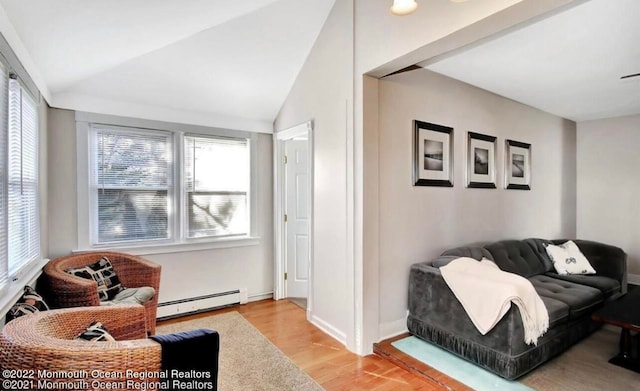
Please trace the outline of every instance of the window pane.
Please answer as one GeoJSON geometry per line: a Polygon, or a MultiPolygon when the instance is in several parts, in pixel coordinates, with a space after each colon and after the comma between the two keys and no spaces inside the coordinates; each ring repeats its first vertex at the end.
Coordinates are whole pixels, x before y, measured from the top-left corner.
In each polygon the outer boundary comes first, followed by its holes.
{"type": "Polygon", "coordinates": [[[6,157],[7,119],[7,107],[6,102],[8,85],[7,82],[7,73],[2,63],[0,63],[0,296],[2,296],[2,289],[7,285],[8,279],[7,238],[7,222],[6,218],[7,214],[7,191],[5,184],[7,173],[6,157]]]}
{"type": "Polygon", "coordinates": [[[99,127],[95,128],[94,156],[95,182],[94,193],[97,198],[97,243],[104,243],[120,241],[169,239],[169,205],[172,177],[172,139],[170,133],[159,131],[141,131],[137,129],[118,128],[120,129],[99,127]]]}
{"type": "Polygon", "coordinates": [[[202,137],[186,136],[185,141],[185,183],[187,191],[237,191],[248,192],[250,180],[249,153],[248,143],[246,139],[230,139],[202,137]]]}
{"type": "Polygon", "coordinates": [[[98,193],[98,236],[99,242],[107,242],[150,239],[165,239],[169,237],[168,224],[168,190],[134,190],[100,189],[98,193]]]}
{"type": "Polygon", "coordinates": [[[14,273],[30,262],[40,257],[39,217],[38,206],[38,133],[37,106],[34,100],[23,90],[18,81],[11,79],[9,83],[9,96],[8,189],[8,252],[9,274],[14,273]]]}
{"type": "Polygon", "coordinates": [[[39,232],[37,214],[37,185],[32,182],[9,182],[8,186],[9,210],[8,222],[9,230],[8,252],[9,258],[9,270],[10,274],[14,273],[27,263],[38,258],[40,253],[39,244],[39,232]]]}
{"type": "Polygon", "coordinates": [[[97,135],[95,157],[96,155],[97,173],[96,178],[98,187],[114,187],[118,188],[129,187],[139,188],[145,187],[167,188],[170,182],[170,139],[168,135],[161,133],[154,135],[149,133],[137,134],[139,133],[108,130],[98,130],[97,135]]]}
{"type": "Polygon", "coordinates": [[[188,237],[193,238],[211,236],[219,236],[248,235],[247,193],[233,193],[197,192],[187,194],[188,202],[188,237]]]}
{"type": "Polygon", "coordinates": [[[185,197],[187,213],[186,220],[188,238],[240,235],[248,235],[249,229],[248,196],[250,185],[250,164],[248,140],[224,138],[185,136],[185,197]]]}

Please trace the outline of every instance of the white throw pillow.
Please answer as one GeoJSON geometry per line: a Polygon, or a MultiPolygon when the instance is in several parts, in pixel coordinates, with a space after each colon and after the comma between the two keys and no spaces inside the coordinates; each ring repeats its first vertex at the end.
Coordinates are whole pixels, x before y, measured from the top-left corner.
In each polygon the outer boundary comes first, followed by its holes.
{"type": "Polygon", "coordinates": [[[546,251],[553,263],[556,271],[559,275],[580,274],[597,274],[587,259],[582,253],[573,241],[568,241],[559,246],[550,244],[546,246],[546,251]]]}

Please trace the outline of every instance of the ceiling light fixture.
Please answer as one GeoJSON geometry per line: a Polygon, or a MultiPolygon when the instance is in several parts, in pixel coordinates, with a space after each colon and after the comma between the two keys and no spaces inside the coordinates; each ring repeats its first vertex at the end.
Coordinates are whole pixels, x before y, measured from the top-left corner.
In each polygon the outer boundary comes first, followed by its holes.
{"type": "Polygon", "coordinates": [[[402,16],[403,15],[407,15],[415,11],[418,5],[415,0],[394,0],[392,5],[390,9],[393,14],[402,16]]]}

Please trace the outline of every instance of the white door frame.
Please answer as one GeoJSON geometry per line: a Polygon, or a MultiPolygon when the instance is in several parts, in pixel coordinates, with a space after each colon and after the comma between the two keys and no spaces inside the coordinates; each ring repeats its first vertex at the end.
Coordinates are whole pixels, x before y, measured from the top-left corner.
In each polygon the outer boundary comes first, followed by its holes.
{"type": "Polygon", "coordinates": [[[310,208],[309,233],[309,271],[307,305],[307,314],[311,314],[313,285],[313,250],[314,246],[313,231],[314,208],[313,203],[314,174],[313,169],[314,154],[313,145],[313,121],[309,121],[273,134],[274,144],[274,255],[274,299],[279,300],[286,297],[286,288],[284,274],[286,269],[285,258],[285,234],[284,209],[286,193],[284,178],[285,178],[284,153],[284,141],[306,135],[308,142],[308,168],[309,178],[308,204],[310,208]]]}

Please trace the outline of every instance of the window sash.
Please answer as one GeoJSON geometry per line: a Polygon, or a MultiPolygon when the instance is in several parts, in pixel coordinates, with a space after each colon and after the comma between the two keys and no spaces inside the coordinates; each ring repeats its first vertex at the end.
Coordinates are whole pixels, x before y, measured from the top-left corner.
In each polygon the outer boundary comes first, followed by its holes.
{"type": "Polygon", "coordinates": [[[249,140],[238,138],[224,138],[189,134],[184,137],[184,214],[183,218],[185,239],[219,238],[243,236],[249,236],[251,227],[250,214],[251,208],[250,195],[251,175],[249,145],[249,140]],[[231,167],[236,167],[235,172],[231,167]]]}
{"type": "Polygon", "coordinates": [[[102,243],[147,240],[167,240],[170,235],[168,205],[169,195],[167,190],[145,190],[141,191],[128,189],[99,189],[98,194],[98,206],[97,210],[98,216],[98,241],[102,243]]]}
{"type": "Polygon", "coordinates": [[[8,229],[7,249],[8,255],[8,267],[9,275],[13,275],[29,263],[40,258],[39,186],[38,169],[38,119],[37,104],[24,89],[16,79],[9,79],[8,104],[8,167],[7,171],[8,211],[7,215],[8,229]]]}
{"type": "Polygon", "coordinates": [[[248,217],[249,207],[248,192],[199,192],[186,192],[186,202],[187,206],[186,219],[187,238],[191,239],[208,237],[213,238],[245,236],[249,234],[249,222],[248,217]],[[215,207],[218,213],[210,213],[211,207],[215,207]],[[216,197],[223,202],[215,202],[216,197]],[[195,198],[201,198],[200,204],[195,198]]]}
{"type": "Polygon", "coordinates": [[[8,122],[7,109],[8,87],[8,78],[7,71],[3,63],[0,61],[0,294],[8,284],[9,278],[8,248],[7,243],[8,230],[7,209],[8,211],[7,188],[7,152],[8,122]]]}
{"type": "Polygon", "coordinates": [[[95,245],[119,243],[164,241],[172,239],[172,231],[173,169],[173,142],[171,132],[151,131],[95,125],[92,129],[92,179],[91,183],[92,211],[92,241],[95,245]],[[145,174],[147,178],[141,178],[141,174],[145,174]]]}

